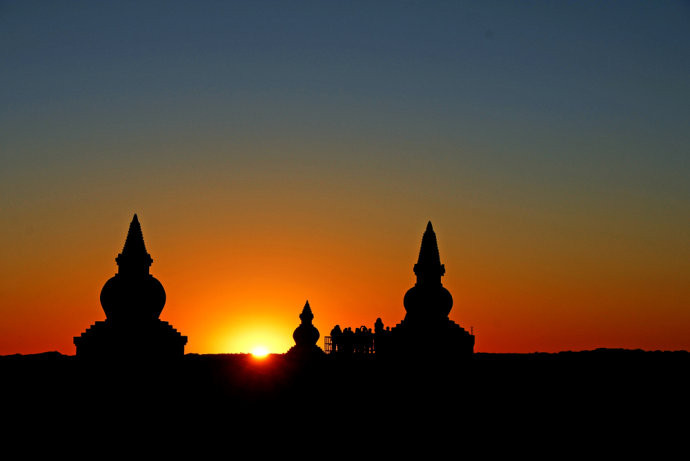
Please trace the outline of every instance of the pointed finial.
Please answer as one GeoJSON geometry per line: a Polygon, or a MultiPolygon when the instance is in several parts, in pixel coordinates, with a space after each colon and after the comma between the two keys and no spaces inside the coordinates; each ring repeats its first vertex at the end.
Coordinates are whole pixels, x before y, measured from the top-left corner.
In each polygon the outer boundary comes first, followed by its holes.
{"type": "Polygon", "coordinates": [[[426,229],[423,235],[418,260],[413,269],[417,277],[417,283],[434,281],[434,283],[440,283],[440,277],[445,274],[445,267],[441,263],[436,236],[431,221],[428,221],[426,229]]]}
{"type": "Polygon", "coordinates": [[[145,270],[148,274],[148,268],[153,261],[146,249],[142,231],[137,215],[135,213],[131,222],[123,249],[116,259],[121,271],[123,269],[127,272],[136,267],[136,272],[140,272],[140,270],[145,270]]]}
{"type": "Polygon", "coordinates": [[[147,253],[140,223],[136,214],[135,213],[130,224],[128,232],[122,253],[125,254],[136,254],[147,253]]]}
{"type": "Polygon", "coordinates": [[[314,316],[311,310],[308,300],[307,300],[304,307],[302,312],[299,317],[302,321],[304,323],[309,323],[313,320],[314,316]]]}
{"type": "Polygon", "coordinates": [[[436,236],[431,221],[429,221],[423,236],[418,260],[417,264],[421,266],[437,266],[441,264],[440,259],[436,236]]]}

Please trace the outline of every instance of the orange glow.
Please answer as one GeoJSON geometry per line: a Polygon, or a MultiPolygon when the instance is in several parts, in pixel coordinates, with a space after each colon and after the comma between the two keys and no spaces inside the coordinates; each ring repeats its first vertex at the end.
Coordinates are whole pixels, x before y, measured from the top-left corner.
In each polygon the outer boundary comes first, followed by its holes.
{"type": "MultiPolygon", "coordinates": [[[[426,220],[389,222],[377,217],[360,222],[353,218],[320,215],[318,226],[308,226],[307,213],[285,218],[250,210],[216,220],[217,213],[204,211],[192,227],[187,220],[162,214],[139,213],[147,248],[154,260],[150,272],[163,283],[168,299],[160,317],[189,338],[185,353],[249,353],[259,344],[273,353],[285,353],[294,343],[292,336],[306,299],[310,302],[320,334],[319,347],[334,325],[372,327],[377,317],[392,328],[406,316],[402,301],[406,290],[414,285],[413,270],[426,220]]],[[[477,352],[523,352],[616,347],[655,349],[690,349],[690,310],[689,258],[681,257],[664,241],[650,243],[656,246],[631,253],[623,243],[603,247],[606,235],[591,233],[589,245],[568,235],[542,233],[537,239],[514,223],[511,232],[487,231],[476,223],[438,219],[433,221],[446,274],[442,280],[455,300],[449,317],[467,329],[474,327],[477,352]]],[[[73,337],[104,316],[98,299],[101,287],[116,271],[115,257],[122,248],[131,214],[127,212],[101,223],[95,219],[72,227],[69,234],[54,231],[65,223],[59,220],[28,240],[15,237],[16,247],[1,258],[0,299],[0,354],[35,353],[52,350],[74,355],[73,337]]]]}

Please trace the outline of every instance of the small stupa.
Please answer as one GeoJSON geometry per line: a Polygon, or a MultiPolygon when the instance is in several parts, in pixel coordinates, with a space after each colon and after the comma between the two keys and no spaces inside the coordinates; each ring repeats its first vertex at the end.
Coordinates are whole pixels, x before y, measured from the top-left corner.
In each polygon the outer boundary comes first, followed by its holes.
{"type": "Polygon", "coordinates": [[[299,316],[301,323],[293,332],[293,338],[296,345],[289,349],[287,353],[288,357],[294,358],[299,360],[317,358],[326,355],[323,351],[317,344],[320,334],[318,330],[312,323],[314,318],[311,308],[307,299],[301,314],[299,316]]]}
{"type": "Polygon", "coordinates": [[[429,221],[423,235],[418,260],[413,269],[416,276],[416,284],[404,295],[405,319],[391,330],[392,349],[407,354],[432,354],[458,357],[472,355],[476,338],[448,317],[453,305],[453,299],[449,291],[442,285],[441,278],[445,273],[445,266],[441,263],[437,240],[431,221],[429,221]]]}
{"type": "Polygon", "coordinates": [[[77,357],[94,358],[116,357],[133,359],[139,357],[147,357],[170,358],[184,355],[184,347],[187,342],[187,337],[182,335],[169,324],[159,318],[166,301],[165,291],[161,283],[148,272],[153,261],[146,249],[140,224],[136,213],[130,224],[123,250],[117,257],[118,272],[104,284],[100,296],[100,301],[106,316],[106,321],[98,321],[74,339],[77,357]]]}

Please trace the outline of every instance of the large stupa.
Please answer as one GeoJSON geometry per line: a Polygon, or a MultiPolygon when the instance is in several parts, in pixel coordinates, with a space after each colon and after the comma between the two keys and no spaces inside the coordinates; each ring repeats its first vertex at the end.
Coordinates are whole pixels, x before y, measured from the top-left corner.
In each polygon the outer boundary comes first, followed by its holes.
{"type": "Polygon", "coordinates": [[[441,278],[445,273],[445,266],[441,263],[436,236],[430,220],[423,235],[418,260],[413,269],[416,276],[416,284],[404,295],[405,319],[391,330],[389,350],[408,355],[438,355],[458,357],[470,356],[473,352],[475,337],[448,317],[453,305],[453,299],[449,291],[442,285],[441,278]]]}
{"type": "Polygon", "coordinates": [[[100,296],[100,301],[106,316],[106,321],[98,321],[79,336],[74,338],[77,356],[85,358],[170,358],[184,356],[184,347],[187,342],[187,337],[183,336],[168,323],[159,319],[166,300],[165,290],[160,282],[148,272],[153,260],[146,249],[139,221],[136,213],[130,224],[123,250],[117,257],[118,273],[108,280],[103,287],[100,296]]]}

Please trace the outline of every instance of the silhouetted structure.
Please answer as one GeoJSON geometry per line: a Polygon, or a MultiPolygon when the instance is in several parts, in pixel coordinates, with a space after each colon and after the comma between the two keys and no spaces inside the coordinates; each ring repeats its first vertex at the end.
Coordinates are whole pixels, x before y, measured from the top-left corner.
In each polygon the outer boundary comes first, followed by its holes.
{"type": "Polygon", "coordinates": [[[147,357],[169,358],[183,356],[187,337],[182,335],[170,325],[158,318],[164,306],[166,299],[165,291],[161,283],[148,272],[153,261],[146,249],[139,221],[135,213],[130,225],[123,250],[117,257],[118,273],[107,281],[101,290],[100,301],[106,316],[106,321],[98,321],[79,336],[74,338],[77,356],[88,358],[118,357],[122,358],[147,357]]]}
{"type": "Polygon", "coordinates": [[[290,358],[303,359],[309,359],[317,357],[322,357],[324,354],[323,350],[316,344],[320,336],[319,330],[315,328],[312,323],[314,316],[307,301],[300,315],[301,323],[295,330],[293,334],[293,338],[296,344],[286,353],[290,358]]]}
{"type": "Polygon", "coordinates": [[[475,337],[448,318],[453,304],[452,296],[446,288],[442,286],[441,278],[445,273],[445,266],[441,264],[436,235],[429,220],[423,236],[418,260],[413,269],[417,279],[415,286],[408,290],[404,298],[404,306],[407,312],[404,320],[391,330],[391,343],[394,349],[407,354],[418,353],[430,353],[457,356],[470,356],[473,352],[475,337]]]}
{"type": "Polygon", "coordinates": [[[380,318],[375,321],[374,332],[363,326],[354,331],[348,327],[341,331],[337,324],[325,341],[327,353],[342,355],[364,355],[374,353],[385,356],[400,355],[406,356],[431,354],[455,357],[471,356],[476,337],[448,318],[453,302],[452,296],[441,282],[441,278],[445,273],[445,267],[441,262],[435,233],[430,220],[423,236],[418,260],[413,269],[417,279],[415,286],[408,290],[404,298],[406,313],[404,320],[392,329],[385,328],[380,318]]]}

